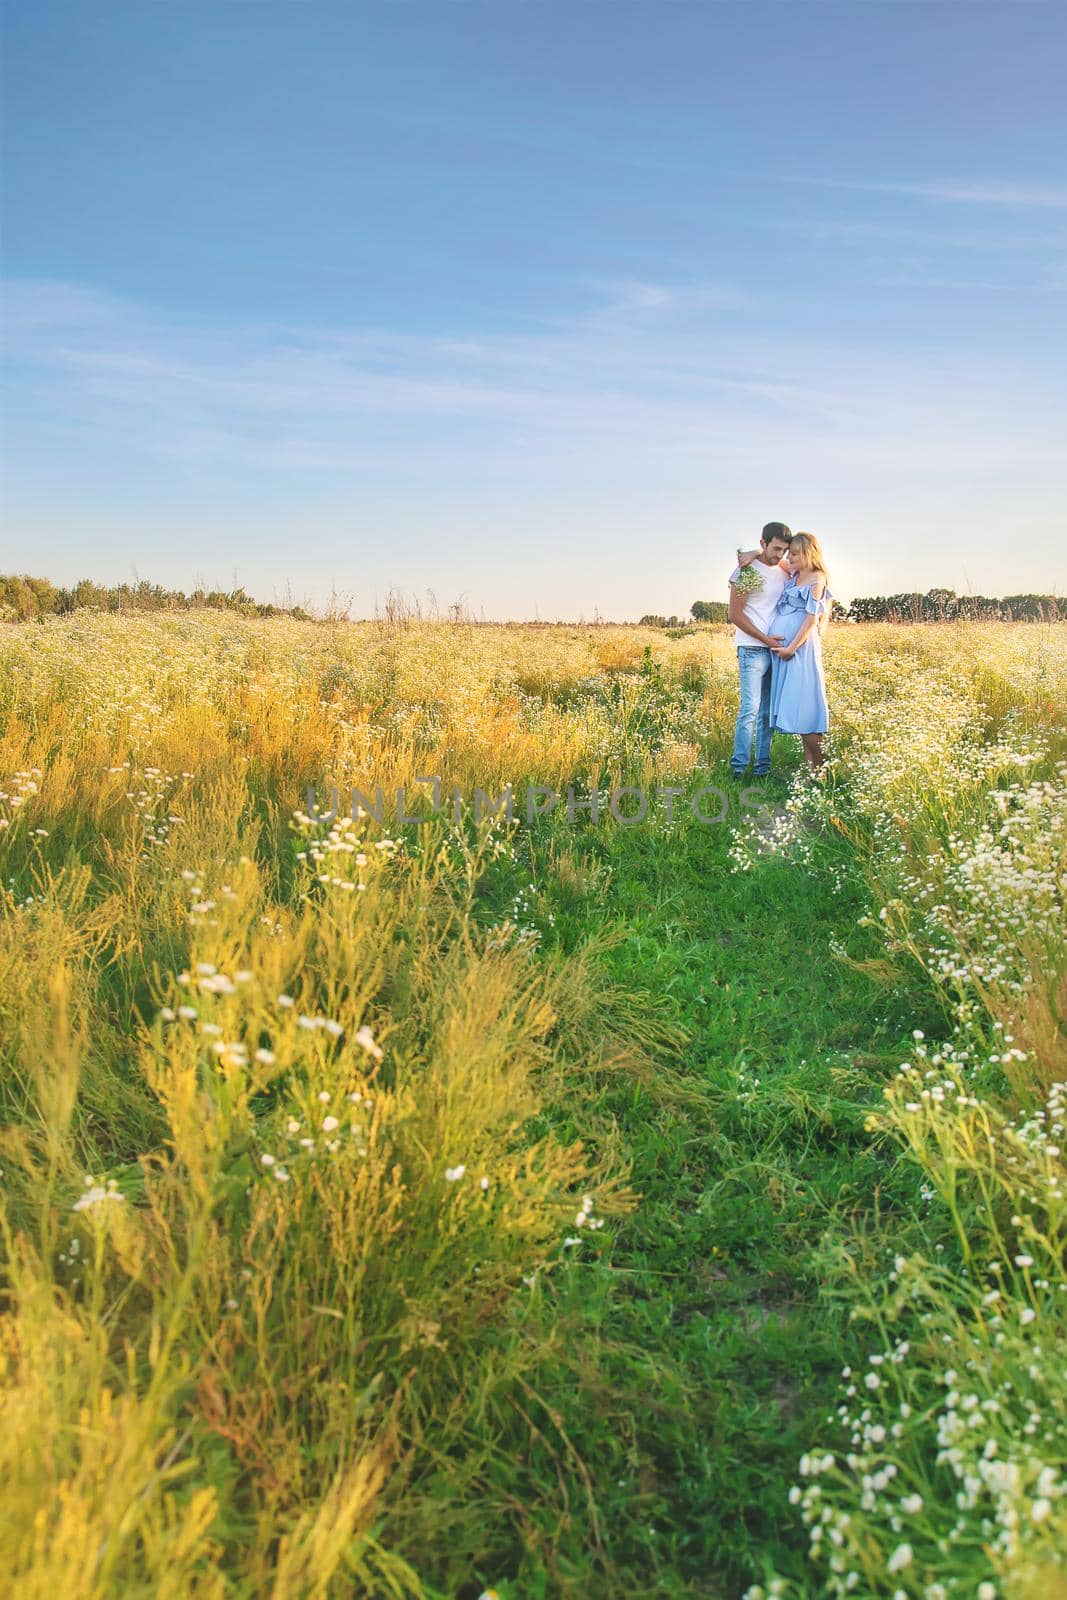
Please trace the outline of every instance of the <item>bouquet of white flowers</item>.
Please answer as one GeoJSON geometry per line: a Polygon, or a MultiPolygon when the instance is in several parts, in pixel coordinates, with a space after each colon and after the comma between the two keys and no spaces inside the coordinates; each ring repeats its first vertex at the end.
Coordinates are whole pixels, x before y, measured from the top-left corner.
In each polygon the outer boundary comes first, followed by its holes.
{"type": "MultiPolygon", "coordinates": [[[[756,593],[763,587],[763,576],[758,569],[758,565],[754,561],[746,565],[741,565],[738,575],[733,584],[734,589],[741,595],[746,596],[756,593]]],[[[739,549],[738,556],[740,557],[742,553],[739,549]]]]}

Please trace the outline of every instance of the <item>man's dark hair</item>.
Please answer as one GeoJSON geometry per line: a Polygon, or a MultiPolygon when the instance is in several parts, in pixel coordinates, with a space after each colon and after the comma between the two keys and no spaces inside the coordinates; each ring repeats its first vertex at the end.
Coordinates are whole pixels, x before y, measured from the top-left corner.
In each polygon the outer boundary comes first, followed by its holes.
{"type": "Polygon", "coordinates": [[[788,526],[781,522],[773,521],[765,525],[761,534],[761,541],[764,545],[769,544],[772,540],[777,539],[787,543],[792,539],[792,533],[788,526]]]}

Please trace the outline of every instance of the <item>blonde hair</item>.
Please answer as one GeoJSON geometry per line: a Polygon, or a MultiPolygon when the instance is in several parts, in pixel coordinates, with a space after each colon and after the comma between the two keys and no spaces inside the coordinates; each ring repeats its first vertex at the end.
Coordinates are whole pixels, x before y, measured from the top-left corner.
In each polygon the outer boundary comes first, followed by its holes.
{"type": "MultiPolygon", "coordinates": [[[[799,532],[791,538],[789,546],[791,553],[795,547],[799,547],[806,565],[822,576],[825,590],[829,591],[829,578],[824,556],[819,541],[814,534],[799,532]]],[[[826,633],[830,620],[831,610],[827,609],[818,619],[816,630],[820,636],[826,633]]]]}
{"type": "Polygon", "coordinates": [[[789,543],[790,552],[799,546],[804,558],[805,565],[821,574],[827,587],[829,583],[828,571],[820,543],[816,536],[810,533],[799,532],[794,534],[789,543]]]}

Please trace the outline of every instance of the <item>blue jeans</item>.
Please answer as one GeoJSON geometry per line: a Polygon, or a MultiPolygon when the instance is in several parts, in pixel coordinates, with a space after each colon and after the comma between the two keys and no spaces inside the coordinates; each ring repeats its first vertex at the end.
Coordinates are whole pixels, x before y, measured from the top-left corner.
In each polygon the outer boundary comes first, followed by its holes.
{"type": "Polygon", "coordinates": [[[737,652],[740,681],[740,706],[737,720],[734,746],[730,764],[733,772],[741,776],[748,767],[755,740],[755,771],[758,776],[770,770],[771,731],[769,717],[772,664],[771,650],[764,646],[738,646],[737,652]]]}

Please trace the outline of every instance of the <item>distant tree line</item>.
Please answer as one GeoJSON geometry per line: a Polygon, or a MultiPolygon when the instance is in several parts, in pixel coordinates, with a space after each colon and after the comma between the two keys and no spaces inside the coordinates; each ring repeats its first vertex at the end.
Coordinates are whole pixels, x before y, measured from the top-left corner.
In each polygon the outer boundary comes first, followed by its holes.
{"type": "Polygon", "coordinates": [[[198,588],[189,594],[144,581],[107,587],[85,578],[68,590],[42,578],[0,575],[0,621],[30,621],[52,615],[61,615],[85,608],[108,612],[147,611],[159,612],[204,609],[231,611],[247,617],[267,617],[288,616],[298,620],[312,620],[301,606],[286,608],[257,602],[240,587],[228,592],[198,588]]]}
{"type": "Polygon", "coordinates": [[[910,593],[854,599],[845,613],[847,619],[859,622],[876,621],[905,622],[941,622],[961,620],[1047,621],[1067,620],[1067,600],[1048,595],[1020,594],[997,599],[983,596],[959,595],[949,589],[933,589],[924,594],[910,593]]]}
{"type": "Polygon", "coordinates": [[[640,620],[639,625],[648,627],[664,629],[676,629],[686,626],[686,619],[680,618],[676,615],[645,614],[640,620]]]}
{"type": "MultiPolygon", "coordinates": [[[[941,622],[961,620],[1045,621],[1067,620],[1067,600],[1048,595],[1018,594],[999,599],[972,595],[958,595],[948,589],[932,589],[925,594],[909,593],[855,599],[848,607],[834,601],[833,615],[837,619],[856,622],[941,622]]],[[[696,601],[690,608],[693,622],[715,623],[726,622],[728,615],[727,603],[718,601],[696,601]]],[[[674,627],[680,625],[678,619],[649,614],[641,619],[642,624],[655,627],[674,627]]]]}
{"type": "MultiPolygon", "coordinates": [[[[107,612],[213,610],[230,611],[246,617],[288,617],[303,621],[314,620],[302,606],[282,607],[256,601],[240,586],[228,592],[198,588],[188,594],[145,581],[106,586],[85,578],[71,588],[58,587],[42,577],[0,575],[0,621],[29,621],[89,608],[107,612]]],[[[909,593],[855,599],[848,608],[834,602],[834,616],[852,622],[940,622],[960,620],[1067,621],[1067,600],[1048,595],[1018,594],[999,599],[969,595],[959,596],[947,589],[932,589],[925,594],[909,593]]],[[[692,623],[725,623],[728,619],[728,607],[725,601],[695,601],[690,608],[692,623]]],[[[675,615],[646,614],[640,618],[640,625],[664,629],[686,628],[689,620],[675,615]]]]}
{"type": "MultiPolygon", "coordinates": [[[[716,601],[696,601],[690,608],[691,621],[709,623],[724,622],[728,619],[728,608],[726,602],[716,601]]],[[[686,620],[675,615],[647,614],[641,617],[639,625],[656,628],[673,629],[686,627],[686,620]]]]}

